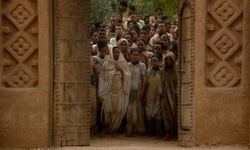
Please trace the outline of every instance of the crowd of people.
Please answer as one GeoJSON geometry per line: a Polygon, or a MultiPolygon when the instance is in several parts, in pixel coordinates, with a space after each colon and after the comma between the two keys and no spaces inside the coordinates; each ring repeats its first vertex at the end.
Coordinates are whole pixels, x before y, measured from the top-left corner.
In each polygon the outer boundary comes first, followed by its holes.
{"type": "Polygon", "coordinates": [[[145,25],[145,21],[141,19],[139,14],[134,6],[130,5],[128,6],[126,1],[119,2],[119,9],[120,15],[116,16],[111,16],[108,25],[101,25],[98,27],[93,26],[90,32],[92,48],[91,55],[91,86],[91,134],[99,134],[100,137],[105,137],[108,133],[115,137],[120,133],[125,132],[127,137],[140,136],[154,136],[168,140],[177,136],[177,99],[176,95],[177,81],[176,73],[178,41],[178,20],[169,21],[164,16],[161,8],[157,8],[155,16],[149,17],[149,23],[145,25]]]}

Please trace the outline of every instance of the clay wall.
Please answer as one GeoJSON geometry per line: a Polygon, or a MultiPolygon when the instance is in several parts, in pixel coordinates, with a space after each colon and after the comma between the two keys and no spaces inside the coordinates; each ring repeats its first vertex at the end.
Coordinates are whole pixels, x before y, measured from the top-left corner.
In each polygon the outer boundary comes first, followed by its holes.
{"type": "Polygon", "coordinates": [[[50,139],[50,116],[51,72],[51,47],[50,8],[50,0],[16,0],[12,1],[6,0],[0,0],[0,15],[1,13],[0,25],[2,32],[0,38],[0,110],[0,147],[21,148],[27,148],[48,147],[50,139]]]}
{"type": "MultiPolygon", "coordinates": [[[[249,28],[250,20],[250,0],[195,0],[194,57],[195,57],[193,113],[194,131],[194,141],[196,145],[205,144],[242,144],[249,143],[250,97],[249,91],[250,73],[250,41],[250,32],[249,28]]],[[[2,34],[0,37],[0,137],[0,147],[23,148],[50,147],[52,124],[52,82],[52,45],[51,12],[52,2],[48,0],[16,0],[14,1],[0,0],[0,15],[1,13],[0,25],[2,29],[2,34]]]]}
{"type": "Polygon", "coordinates": [[[246,0],[196,0],[195,3],[195,74],[194,87],[194,115],[195,129],[194,133],[195,137],[195,144],[244,144],[249,142],[249,116],[250,106],[249,89],[250,63],[249,26],[250,21],[249,14],[250,1],[246,0]]]}

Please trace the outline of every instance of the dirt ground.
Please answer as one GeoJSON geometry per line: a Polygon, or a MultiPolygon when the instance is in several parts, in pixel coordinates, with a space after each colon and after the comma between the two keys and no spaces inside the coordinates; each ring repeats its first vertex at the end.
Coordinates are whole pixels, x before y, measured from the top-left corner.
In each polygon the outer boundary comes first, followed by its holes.
{"type": "Polygon", "coordinates": [[[108,135],[104,138],[100,138],[97,136],[92,137],[90,142],[90,146],[80,147],[70,147],[56,148],[52,148],[52,150],[182,150],[186,149],[197,150],[248,150],[247,146],[242,146],[238,145],[232,146],[225,146],[221,145],[215,146],[204,146],[194,147],[190,148],[178,147],[178,143],[177,140],[165,141],[156,139],[155,137],[127,137],[124,135],[120,135],[116,138],[112,138],[111,135],[108,135]]]}
{"type": "MultiPolygon", "coordinates": [[[[111,137],[111,135],[107,135],[105,138],[101,138],[97,136],[92,137],[90,141],[90,146],[76,147],[70,147],[50,148],[45,148],[29,149],[32,150],[248,150],[250,149],[248,146],[236,145],[227,145],[207,146],[201,146],[191,147],[187,148],[178,146],[178,140],[164,141],[160,139],[156,139],[155,137],[127,137],[124,135],[120,135],[116,138],[111,137]]],[[[0,150],[14,150],[12,149],[0,148],[0,150]]],[[[13,149],[16,150],[27,150],[25,149],[13,149]]]]}

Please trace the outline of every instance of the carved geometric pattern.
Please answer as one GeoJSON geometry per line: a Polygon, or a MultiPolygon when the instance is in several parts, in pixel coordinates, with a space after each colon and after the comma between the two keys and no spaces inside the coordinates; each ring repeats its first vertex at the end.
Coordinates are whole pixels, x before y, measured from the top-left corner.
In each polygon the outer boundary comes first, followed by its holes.
{"type": "Polygon", "coordinates": [[[238,50],[240,46],[240,42],[233,34],[233,33],[227,30],[223,30],[223,29],[215,35],[214,36],[211,40],[207,42],[208,44],[212,49],[222,60],[226,60],[238,50]]]}
{"type": "Polygon", "coordinates": [[[221,25],[226,26],[230,25],[242,12],[242,10],[235,4],[233,0],[226,0],[224,1],[216,1],[216,3],[211,7],[208,9],[212,8],[209,11],[211,14],[221,25]]]}
{"type": "Polygon", "coordinates": [[[13,1],[6,1],[2,0],[1,10],[2,22],[2,44],[3,46],[1,50],[2,55],[0,60],[3,65],[0,77],[2,82],[1,86],[8,88],[23,88],[38,87],[38,59],[37,55],[39,50],[38,47],[38,35],[37,26],[38,22],[37,9],[37,1],[29,1],[25,0],[13,1]]]}
{"type": "Polygon", "coordinates": [[[34,84],[37,80],[36,75],[35,77],[31,71],[30,73],[30,70],[26,67],[24,65],[20,65],[22,66],[17,67],[14,69],[13,70],[9,76],[6,80],[7,83],[12,87],[18,88],[29,87],[34,84]]]}
{"type": "Polygon", "coordinates": [[[21,37],[19,37],[17,41],[14,43],[13,42],[12,49],[16,51],[16,53],[20,56],[24,55],[26,51],[28,51],[30,49],[30,45],[21,37]]]}
{"type": "Polygon", "coordinates": [[[206,36],[207,42],[207,51],[206,55],[207,59],[206,73],[207,85],[209,87],[237,87],[241,85],[241,73],[242,63],[241,59],[242,43],[242,31],[243,13],[242,9],[244,0],[237,1],[229,0],[220,1],[212,0],[214,1],[209,1],[207,11],[208,9],[207,30],[207,38],[206,36]]]}
{"type": "Polygon", "coordinates": [[[211,82],[218,87],[223,87],[227,86],[230,87],[236,84],[239,80],[240,79],[238,73],[229,65],[228,64],[228,63],[223,62],[217,66],[216,67],[211,74],[212,78],[211,76],[211,82]]]}
{"type": "Polygon", "coordinates": [[[91,49],[87,32],[90,25],[90,1],[76,0],[55,0],[54,7],[53,18],[55,23],[54,26],[54,34],[55,32],[54,41],[54,76],[53,83],[54,87],[53,112],[53,117],[52,144],[57,147],[64,146],[80,146],[89,144],[90,134],[90,84],[89,80],[90,72],[90,49],[91,49]]]}
{"type": "Polygon", "coordinates": [[[194,112],[194,98],[193,100],[194,92],[194,64],[195,60],[194,45],[194,34],[195,28],[194,24],[195,24],[194,20],[195,16],[195,0],[179,0],[179,7],[180,29],[180,49],[178,52],[178,61],[179,66],[177,67],[181,70],[185,70],[185,73],[177,73],[178,81],[178,110],[178,141],[180,146],[189,147],[194,146],[194,120],[193,116],[194,112]]]}
{"type": "Polygon", "coordinates": [[[17,7],[12,11],[11,16],[16,19],[16,21],[20,24],[24,23],[30,16],[29,12],[27,11],[23,5],[17,5],[19,6],[15,6],[17,7]]]}

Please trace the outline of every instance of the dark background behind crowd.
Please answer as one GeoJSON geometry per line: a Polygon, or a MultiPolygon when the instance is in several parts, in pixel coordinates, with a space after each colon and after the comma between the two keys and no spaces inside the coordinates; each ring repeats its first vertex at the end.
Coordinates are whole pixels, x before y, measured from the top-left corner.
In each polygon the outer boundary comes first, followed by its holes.
{"type": "Polygon", "coordinates": [[[144,20],[142,16],[143,12],[139,12],[135,6],[130,4],[126,1],[120,1],[117,7],[117,12],[112,14],[107,21],[96,24],[92,24],[89,34],[90,35],[92,48],[91,53],[91,62],[92,70],[91,83],[92,87],[91,92],[91,134],[99,133],[99,137],[105,137],[105,135],[111,133],[113,137],[117,137],[119,133],[125,132],[128,137],[149,135],[150,136],[154,135],[158,138],[163,138],[167,140],[177,136],[177,101],[176,90],[177,86],[176,67],[179,65],[177,52],[178,50],[178,18],[176,17],[170,19],[161,7],[156,7],[153,15],[144,20]]]}

